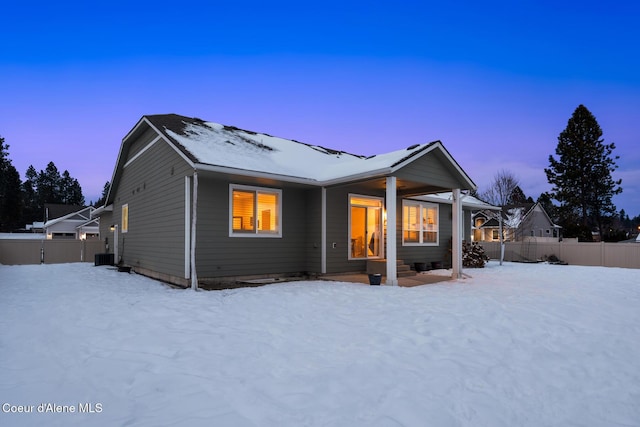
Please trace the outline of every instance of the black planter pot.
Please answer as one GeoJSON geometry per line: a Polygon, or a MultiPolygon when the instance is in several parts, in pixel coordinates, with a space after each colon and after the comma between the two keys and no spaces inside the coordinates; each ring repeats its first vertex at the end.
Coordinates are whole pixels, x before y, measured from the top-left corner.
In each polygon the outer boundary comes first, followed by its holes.
{"type": "Polygon", "coordinates": [[[416,262],[415,264],[414,262],[415,271],[417,272],[428,271],[427,264],[423,262],[416,262]]]}
{"type": "Polygon", "coordinates": [[[380,285],[382,276],[381,274],[368,274],[370,286],[371,285],[380,285]]]}

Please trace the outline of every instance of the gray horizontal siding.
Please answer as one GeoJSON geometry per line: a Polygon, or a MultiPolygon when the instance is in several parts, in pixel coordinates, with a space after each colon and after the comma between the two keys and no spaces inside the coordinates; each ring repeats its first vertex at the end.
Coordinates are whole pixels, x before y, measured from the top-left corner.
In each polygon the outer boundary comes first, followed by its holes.
{"type": "Polygon", "coordinates": [[[149,128],[138,138],[134,141],[132,143],[129,148],[128,159],[132,158],[152,141],[159,135],[153,130],[153,129],[149,128]]]}
{"type": "MultiPolygon", "coordinates": [[[[446,264],[451,263],[451,257],[450,252],[452,233],[452,206],[447,204],[439,204],[439,246],[402,246],[402,224],[400,221],[397,227],[398,247],[397,256],[408,264],[412,264],[416,262],[423,262],[442,261],[446,264]]],[[[471,212],[466,210],[462,212],[464,216],[463,229],[464,240],[470,241],[471,225],[471,212]]],[[[398,218],[402,218],[402,201],[399,200],[398,218]]]]}
{"type": "Polygon", "coordinates": [[[104,242],[108,241],[109,245],[109,252],[112,252],[112,246],[113,232],[111,232],[110,228],[114,223],[113,217],[113,213],[108,211],[103,211],[100,216],[99,227],[100,239],[104,242]]]}
{"type": "Polygon", "coordinates": [[[185,241],[184,231],[185,217],[184,213],[185,199],[185,175],[192,175],[191,169],[165,141],[160,141],[148,150],[123,170],[114,202],[113,221],[122,227],[121,208],[124,204],[129,204],[129,232],[119,234],[119,252],[126,264],[151,270],[165,274],[180,277],[184,277],[185,241]]]}
{"type": "Polygon", "coordinates": [[[461,188],[466,189],[464,184],[460,179],[459,174],[451,167],[449,162],[440,151],[434,151],[425,155],[397,171],[396,176],[400,179],[404,179],[440,187],[446,189],[461,188]]]}
{"type": "Polygon", "coordinates": [[[266,274],[281,274],[305,272],[309,266],[307,258],[308,252],[313,250],[309,246],[307,235],[308,227],[316,228],[320,224],[309,224],[317,220],[310,217],[306,202],[308,197],[307,190],[298,188],[265,186],[250,182],[233,182],[261,187],[281,189],[283,206],[281,222],[282,226],[282,238],[252,237],[229,237],[229,181],[200,175],[198,197],[198,215],[196,247],[198,278],[213,278],[231,276],[244,276],[266,274]]]}
{"type": "Polygon", "coordinates": [[[384,191],[378,191],[367,189],[360,185],[350,185],[346,186],[335,187],[327,189],[327,273],[336,273],[360,271],[366,271],[366,261],[362,260],[349,260],[350,241],[349,232],[349,194],[353,194],[378,197],[384,197],[384,191]]]}
{"type": "Polygon", "coordinates": [[[321,228],[322,218],[322,190],[318,188],[307,190],[306,195],[306,214],[308,220],[305,225],[305,232],[307,237],[306,244],[306,271],[316,273],[321,272],[321,254],[322,248],[321,244],[322,240],[321,228]]]}
{"type": "Polygon", "coordinates": [[[402,246],[402,201],[399,200],[397,213],[399,220],[397,226],[397,240],[398,248],[397,255],[398,259],[402,259],[405,263],[410,264],[417,262],[445,261],[450,262],[449,248],[449,244],[452,234],[452,209],[451,205],[439,205],[439,246],[402,246]]]}

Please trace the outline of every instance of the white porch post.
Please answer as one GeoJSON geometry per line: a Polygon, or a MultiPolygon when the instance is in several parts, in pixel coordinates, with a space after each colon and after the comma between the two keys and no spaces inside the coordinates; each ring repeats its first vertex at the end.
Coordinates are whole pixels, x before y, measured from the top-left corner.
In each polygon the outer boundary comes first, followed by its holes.
{"type": "Polygon", "coordinates": [[[327,270],[327,235],[326,237],[327,229],[326,206],[327,205],[326,198],[327,196],[326,191],[326,187],[322,187],[321,192],[321,257],[321,264],[320,269],[321,274],[326,274],[327,270]]]}
{"type": "Polygon", "coordinates": [[[397,270],[397,237],[396,226],[397,222],[396,207],[397,204],[396,199],[397,195],[396,184],[396,176],[391,176],[386,178],[386,202],[387,224],[387,234],[386,245],[387,249],[386,260],[386,268],[387,274],[386,285],[398,285],[397,270]]]}
{"type": "Polygon", "coordinates": [[[452,278],[456,279],[462,277],[462,229],[461,231],[463,214],[462,209],[461,190],[457,188],[452,191],[453,196],[452,215],[452,278]]]}

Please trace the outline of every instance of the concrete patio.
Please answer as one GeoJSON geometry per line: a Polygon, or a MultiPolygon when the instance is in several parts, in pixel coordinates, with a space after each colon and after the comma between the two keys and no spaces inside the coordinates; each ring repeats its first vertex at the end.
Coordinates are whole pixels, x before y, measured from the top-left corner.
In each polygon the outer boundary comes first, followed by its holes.
{"type": "MultiPolygon", "coordinates": [[[[434,271],[430,271],[418,273],[414,276],[402,277],[398,277],[398,285],[402,287],[411,287],[430,284],[446,282],[451,280],[451,270],[436,270],[434,271]]],[[[322,280],[336,281],[369,284],[369,279],[367,274],[361,273],[353,273],[351,274],[329,274],[321,276],[322,280]]],[[[383,275],[381,284],[384,285],[386,277],[383,275]]]]}

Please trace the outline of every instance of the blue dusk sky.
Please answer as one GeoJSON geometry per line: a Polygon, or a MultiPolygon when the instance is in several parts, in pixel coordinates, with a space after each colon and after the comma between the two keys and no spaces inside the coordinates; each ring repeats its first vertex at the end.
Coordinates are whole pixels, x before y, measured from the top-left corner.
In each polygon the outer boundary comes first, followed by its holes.
{"type": "Polygon", "coordinates": [[[550,155],[554,155],[558,137],[577,106],[583,103],[599,121],[605,143],[615,142],[618,168],[613,178],[622,178],[623,191],[613,202],[631,216],[640,215],[640,3],[631,1],[503,1],[485,2],[327,1],[321,2],[183,2],[111,1],[11,2],[3,5],[0,32],[0,134],[10,146],[10,157],[23,178],[29,164],[42,171],[50,160],[79,180],[87,202],[98,199],[105,181],[110,181],[121,141],[142,115],[176,113],[367,156],[440,139],[482,192],[503,169],[517,176],[526,195],[535,198],[550,188],[544,173],[550,155]]]}

